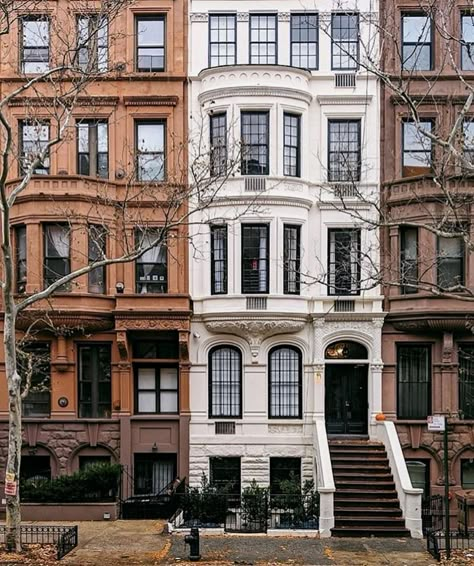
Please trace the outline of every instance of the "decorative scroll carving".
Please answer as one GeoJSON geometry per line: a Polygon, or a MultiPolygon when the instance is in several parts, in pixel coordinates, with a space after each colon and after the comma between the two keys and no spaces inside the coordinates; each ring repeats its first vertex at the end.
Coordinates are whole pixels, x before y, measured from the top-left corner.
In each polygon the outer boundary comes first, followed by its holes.
{"type": "Polygon", "coordinates": [[[190,14],[190,18],[191,22],[207,22],[208,20],[208,13],[206,12],[194,12],[190,14]]]}
{"type": "Polygon", "coordinates": [[[238,12],[237,15],[237,20],[241,22],[244,22],[249,21],[249,13],[247,12],[238,12]]]}
{"type": "Polygon", "coordinates": [[[216,333],[223,333],[234,334],[242,337],[247,340],[251,348],[252,356],[256,361],[261,343],[267,338],[274,335],[298,332],[304,328],[305,320],[291,320],[285,319],[281,320],[275,319],[270,320],[265,319],[231,320],[221,320],[205,321],[206,328],[211,332],[216,333]]]}
{"type": "Polygon", "coordinates": [[[124,331],[120,331],[116,333],[117,344],[121,360],[128,360],[129,358],[128,346],[127,333],[124,331]]]}
{"type": "Polygon", "coordinates": [[[453,357],[454,349],[454,341],[452,332],[443,332],[443,343],[442,356],[443,364],[450,364],[454,363],[453,357]]]}
{"type": "Polygon", "coordinates": [[[125,331],[128,330],[175,330],[177,331],[188,330],[189,324],[188,319],[184,319],[178,318],[174,319],[170,318],[147,318],[142,317],[138,318],[120,317],[116,317],[116,329],[125,331]]]}
{"type": "Polygon", "coordinates": [[[285,22],[289,22],[290,20],[290,12],[279,12],[278,15],[278,21],[285,22]]]}
{"type": "Polygon", "coordinates": [[[179,353],[180,361],[188,361],[189,359],[189,349],[188,345],[189,339],[189,333],[190,332],[187,331],[183,332],[179,332],[179,353]]]}

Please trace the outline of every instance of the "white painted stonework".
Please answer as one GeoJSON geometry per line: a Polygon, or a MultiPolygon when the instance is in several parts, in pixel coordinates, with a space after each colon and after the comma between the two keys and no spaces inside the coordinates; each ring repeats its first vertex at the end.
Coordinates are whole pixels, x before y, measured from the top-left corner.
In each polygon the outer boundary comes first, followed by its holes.
{"type": "MultiPolygon", "coordinates": [[[[370,279],[371,263],[377,264],[379,245],[376,232],[365,229],[352,214],[339,210],[341,204],[327,180],[328,118],[361,118],[362,173],[358,189],[366,195],[377,195],[379,174],[379,98],[377,80],[362,69],[357,70],[355,88],[336,88],[330,60],[331,42],[327,31],[319,31],[319,70],[311,72],[290,67],[290,12],[319,11],[321,24],[329,26],[331,10],[342,9],[339,1],[274,0],[270,1],[192,0],[190,4],[190,117],[191,153],[201,153],[209,142],[209,114],[226,110],[230,150],[239,155],[240,111],[245,110],[268,110],[270,114],[270,170],[264,192],[245,192],[245,178],[237,171],[226,182],[211,206],[201,216],[202,225],[194,225],[190,257],[191,291],[194,307],[191,337],[191,364],[190,484],[198,485],[202,472],[209,474],[209,458],[213,456],[241,456],[242,487],[254,479],[266,486],[269,481],[269,458],[274,457],[301,457],[303,479],[314,478],[319,487],[334,491],[333,479],[316,468],[330,465],[325,447],[318,445],[316,423],[325,424],[325,348],[336,340],[354,340],[368,349],[368,411],[369,435],[376,437],[375,415],[381,411],[382,388],[381,332],[383,317],[380,288],[370,285],[358,296],[340,298],[355,300],[354,312],[335,312],[335,299],[321,280],[326,272],[329,228],[360,227],[363,258],[362,278],[370,279]],[[235,435],[215,435],[215,419],[209,419],[208,378],[208,357],[210,349],[218,345],[234,345],[242,352],[243,374],[242,419],[235,419],[235,435]],[[301,351],[303,363],[302,419],[270,419],[268,415],[268,353],[276,345],[294,345],[301,351]],[[269,291],[265,310],[247,310],[247,295],[241,294],[241,223],[270,224],[270,250],[269,291]],[[237,12],[237,66],[208,68],[209,13],[237,12]],[[249,65],[249,12],[278,12],[278,65],[249,65]],[[301,225],[301,270],[305,275],[299,296],[283,294],[283,224],[301,225]],[[228,223],[228,294],[211,296],[210,243],[209,222],[228,223]],[[283,176],[283,115],[285,111],[301,114],[301,178],[283,176]]],[[[370,0],[355,3],[363,15],[360,20],[362,43],[367,45],[375,3],[370,0]]],[[[367,213],[371,209],[363,199],[353,198],[348,207],[367,213]]],[[[328,506],[326,527],[321,514],[322,529],[331,527],[331,510],[328,506]]],[[[344,10],[350,10],[353,3],[344,1],[344,10]]]]}

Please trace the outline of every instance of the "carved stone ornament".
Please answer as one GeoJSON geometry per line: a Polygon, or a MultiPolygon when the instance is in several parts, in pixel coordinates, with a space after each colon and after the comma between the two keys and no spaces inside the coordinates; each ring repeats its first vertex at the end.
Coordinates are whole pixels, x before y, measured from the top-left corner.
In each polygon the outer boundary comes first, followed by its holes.
{"type": "Polygon", "coordinates": [[[191,22],[207,22],[208,20],[208,13],[206,12],[194,12],[190,14],[190,18],[191,22]]]}
{"type": "Polygon", "coordinates": [[[302,425],[269,425],[268,430],[269,434],[295,435],[301,435],[302,431],[302,425]]]}
{"type": "Polygon", "coordinates": [[[279,12],[278,15],[278,20],[284,22],[289,22],[290,20],[290,12],[279,12]]]}
{"type": "Polygon", "coordinates": [[[263,341],[269,337],[278,334],[295,333],[301,331],[305,325],[305,319],[290,320],[286,319],[281,320],[275,319],[270,320],[266,319],[229,319],[225,320],[221,320],[205,321],[206,328],[211,332],[233,334],[243,337],[249,343],[254,360],[256,361],[260,347],[263,341]]]}
{"type": "Polygon", "coordinates": [[[237,20],[240,21],[249,21],[249,13],[247,12],[238,12],[237,15],[237,20]]]}

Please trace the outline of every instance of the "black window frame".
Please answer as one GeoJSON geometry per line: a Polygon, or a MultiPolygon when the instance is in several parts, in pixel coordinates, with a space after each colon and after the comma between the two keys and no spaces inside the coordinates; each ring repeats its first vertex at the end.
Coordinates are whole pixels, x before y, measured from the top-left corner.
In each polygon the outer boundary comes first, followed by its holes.
{"type": "MultiPolygon", "coordinates": [[[[397,419],[402,420],[415,420],[426,421],[427,416],[431,414],[432,402],[432,375],[433,371],[432,364],[432,344],[426,343],[399,343],[396,345],[397,359],[397,419]],[[408,381],[407,392],[402,391],[403,387],[400,379],[401,365],[401,353],[404,349],[407,350],[425,349],[424,353],[427,357],[427,366],[428,372],[427,379],[423,381],[418,380],[408,381]],[[415,411],[402,406],[402,398],[405,397],[410,400],[414,405],[416,401],[426,402],[426,406],[419,408],[415,411]],[[420,386],[421,393],[418,401],[411,385],[413,383],[420,386]]],[[[410,361],[410,370],[415,367],[410,361]]]]}
{"type": "MultiPolygon", "coordinates": [[[[350,72],[357,71],[359,67],[360,53],[360,14],[357,12],[339,12],[331,12],[331,71],[346,71],[350,72]],[[356,16],[357,20],[357,25],[356,30],[357,36],[357,40],[345,41],[336,41],[334,38],[334,31],[335,27],[334,24],[335,18],[340,17],[341,16],[350,16],[348,17],[356,16]],[[357,43],[357,53],[355,62],[354,57],[350,53],[350,48],[346,48],[342,51],[342,55],[337,55],[340,61],[341,57],[347,56],[355,64],[345,67],[340,65],[335,65],[335,57],[334,48],[335,44],[344,44],[349,45],[357,43]]],[[[345,28],[346,30],[350,30],[352,28],[345,28]]],[[[340,30],[344,28],[336,28],[340,30]]]]}
{"type": "MultiPolygon", "coordinates": [[[[43,282],[45,287],[47,287],[64,276],[71,273],[71,230],[69,225],[65,223],[45,223],[42,225],[43,231],[43,241],[44,259],[43,282]],[[47,256],[48,245],[47,243],[48,235],[48,229],[52,227],[62,227],[67,231],[68,239],[68,256],[47,256]],[[59,274],[48,266],[49,262],[55,260],[62,260],[65,267],[65,271],[63,274],[59,274]],[[53,273],[59,276],[52,275],[49,273],[53,273]]],[[[70,291],[70,283],[61,286],[57,291],[70,291]]]]}
{"type": "Polygon", "coordinates": [[[464,11],[466,10],[461,10],[460,15],[460,68],[464,71],[474,71],[474,41],[465,41],[464,36],[464,18],[470,18],[474,28],[474,12],[464,11]],[[467,52],[467,57],[471,62],[471,66],[465,66],[464,61],[465,60],[464,55],[465,52],[467,52]]]}
{"type": "Polygon", "coordinates": [[[209,458],[209,480],[211,484],[218,488],[220,492],[230,495],[240,496],[241,494],[242,477],[241,470],[241,456],[214,456],[209,458]],[[216,479],[216,471],[223,479],[216,479]],[[229,489],[229,484],[232,486],[229,489]]]}
{"type": "MultiPolygon", "coordinates": [[[[165,240],[158,244],[160,247],[157,260],[160,256],[165,258],[165,262],[161,261],[149,262],[142,261],[144,254],[156,248],[156,245],[138,256],[135,262],[135,292],[138,294],[164,294],[168,293],[169,287],[169,268],[168,247],[165,240]],[[159,266],[165,265],[165,269],[156,267],[157,272],[156,277],[163,277],[163,272],[165,272],[164,281],[160,279],[147,281],[147,280],[140,281],[140,271],[141,267],[146,265],[159,266]],[[144,290],[144,285],[148,286],[152,286],[153,291],[144,290]],[[162,246],[164,248],[163,255],[161,253],[162,246]]],[[[146,237],[148,233],[153,233],[160,234],[161,227],[151,227],[146,229],[135,228],[135,241],[137,248],[140,246],[140,238],[146,237]]],[[[153,267],[148,276],[152,276],[153,267]]]]}
{"type": "Polygon", "coordinates": [[[470,466],[474,467],[474,458],[462,458],[461,456],[460,461],[460,480],[461,488],[464,490],[471,490],[474,488],[474,484],[472,487],[467,487],[466,484],[464,477],[465,477],[465,470],[464,468],[467,463],[470,466]]]}
{"type": "Polygon", "coordinates": [[[359,182],[361,177],[362,145],[362,122],[360,118],[352,118],[348,119],[342,118],[335,118],[333,119],[328,119],[328,164],[327,166],[329,182],[359,182]],[[356,151],[347,149],[345,151],[340,148],[344,145],[348,147],[353,143],[350,139],[351,134],[350,129],[354,124],[357,128],[357,147],[356,151]],[[342,164],[345,168],[341,167],[341,163],[337,160],[333,161],[332,156],[344,156],[356,156],[356,169],[354,173],[353,168],[347,165],[354,163],[346,159],[341,159],[342,164]],[[340,126],[342,125],[347,126],[347,133],[348,137],[345,139],[341,139],[342,132],[340,126]],[[332,149],[333,145],[338,144],[336,150],[332,149]],[[335,135],[339,133],[339,139],[334,139],[335,135]],[[334,131],[336,126],[339,126],[338,132],[334,131]],[[337,169],[333,166],[337,164],[337,169]]]}
{"type": "Polygon", "coordinates": [[[283,175],[288,177],[301,178],[301,115],[289,112],[283,112],[283,175]],[[291,130],[292,133],[287,135],[287,127],[291,130]],[[294,164],[290,163],[294,159],[294,164]]]}
{"type": "Polygon", "coordinates": [[[302,482],[302,461],[301,457],[270,457],[269,467],[270,493],[273,495],[282,495],[276,485],[283,481],[288,481],[292,474],[302,482]],[[282,477],[275,479],[275,475],[282,477]],[[276,475],[275,472],[279,472],[276,475]]]}
{"type": "Polygon", "coordinates": [[[15,242],[15,288],[17,293],[26,293],[27,277],[27,228],[25,224],[20,224],[13,227],[15,242]],[[24,243],[24,250],[22,248],[24,243]]]}
{"type": "Polygon", "coordinates": [[[361,246],[361,232],[360,228],[349,227],[345,228],[329,228],[328,231],[327,278],[328,296],[358,296],[361,292],[361,263],[362,259],[361,246]],[[344,279],[348,279],[345,268],[342,273],[337,270],[337,260],[336,256],[338,252],[337,248],[337,238],[335,237],[334,261],[331,250],[332,242],[332,234],[347,234],[351,236],[349,255],[349,262],[345,261],[351,266],[350,279],[350,288],[340,286],[337,282],[338,275],[344,279]],[[356,266],[356,288],[353,287],[354,281],[352,276],[354,263],[351,258],[353,241],[352,238],[354,234],[356,237],[357,255],[356,266]],[[334,278],[334,284],[331,283],[334,278]]]}
{"type": "Polygon", "coordinates": [[[20,48],[19,59],[19,69],[21,73],[30,75],[41,74],[49,70],[51,63],[51,19],[46,15],[41,15],[32,15],[22,16],[19,18],[20,22],[20,39],[19,44],[20,48]],[[24,22],[43,21],[48,22],[48,44],[36,45],[33,47],[25,47],[24,22]],[[25,71],[25,62],[34,63],[47,63],[47,66],[43,70],[35,71],[25,71]],[[25,51],[26,49],[46,51],[46,56],[40,57],[38,52],[36,59],[27,60],[25,57],[25,51]]]}
{"type": "MultiPolygon", "coordinates": [[[[106,256],[107,250],[107,234],[108,232],[105,226],[101,224],[90,224],[88,227],[88,261],[89,265],[94,263],[95,261],[99,261],[106,256]]],[[[88,293],[105,294],[107,286],[106,267],[105,265],[94,268],[94,269],[88,273],[88,293]],[[100,290],[93,290],[94,287],[100,284],[93,278],[99,276],[101,288],[100,290]]]]}
{"type": "Polygon", "coordinates": [[[112,343],[108,342],[91,342],[77,344],[78,399],[78,418],[92,418],[109,419],[112,415],[112,343]],[[90,350],[90,356],[89,363],[90,365],[91,379],[87,380],[83,378],[85,361],[83,357],[83,352],[90,350]],[[108,360],[108,379],[104,379],[107,375],[102,364],[100,349],[108,360]],[[101,387],[101,383],[108,383],[108,400],[100,400],[101,395],[106,387],[101,387]],[[90,383],[90,401],[84,400],[85,383],[90,383]],[[90,406],[90,411],[85,411],[86,406],[90,406]]]}
{"type": "Polygon", "coordinates": [[[403,226],[400,229],[400,284],[401,295],[413,294],[418,292],[417,283],[418,285],[419,271],[419,263],[418,259],[419,251],[418,243],[419,239],[419,231],[417,227],[403,226]],[[406,244],[410,233],[414,234],[415,247],[416,253],[415,259],[407,257],[407,252],[410,251],[406,244]]]}
{"type": "Polygon", "coordinates": [[[167,66],[166,63],[167,53],[166,44],[167,26],[166,15],[158,13],[156,14],[139,14],[135,15],[135,51],[134,55],[136,72],[143,73],[149,73],[162,72],[166,71],[167,66]],[[140,49],[139,36],[138,29],[139,31],[139,23],[143,21],[163,21],[163,44],[149,45],[141,48],[144,49],[163,49],[163,66],[153,66],[153,57],[152,55],[151,64],[149,67],[141,67],[139,63],[140,58],[139,53],[140,49]]]}
{"type": "Polygon", "coordinates": [[[468,420],[474,419],[474,343],[458,343],[458,373],[459,419],[468,420]]]}
{"type": "Polygon", "coordinates": [[[434,25],[433,18],[425,12],[421,11],[402,11],[401,15],[401,67],[402,71],[415,72],[422,71],[420,72],[432,71],[434,68],[434,25]],[[404,37],[405,19],[410,17],[424,17],[430,22],[430,37],[429,42],[405,42],[404,37]],[[406,68],[405,65],[406,61],[410,59],[413,55],[417,46],[424,47],[429,45],[430,63],[428,69],[412,68],[406,68]],[[407,58],[404,57],[405,46],[412,47],[411,55],[407,58]]]}
{"type": "MultiPolygon", "coordinates": [[[[462,146],[463,155],[466,160],[474,167],[474,116],[469,116],[464,118],[463,123],[462,146]],[[469,125],[472,129],[472,134],[468,136],[466,130],[469,125]],[[469,140],[469,144],[465,143],[469,140]]],[[[472,169],[466,166],[467,173],[472,173],[472,169]]],[[[473,57],[474,55],[474,42],[473,44],[473,57]]],[[[473,62],[473,71],[474,69],[474,60],[473,62]]]]}
{"type": "MultiPolygon", "coordinates": [[[[303,361],[301,349],[291,345],[278,345],[271,348],[268,354],[268,419],[294,420],[302,419],[303,413],[303,361]],[[275,361],[274,357],[278,352],[287,350],[296,354],[298,369],[297,383],[289,379],[284,379],[285,375],[280,368],[278,380],[273,379],[275,375],[274,370],[275,361]],[[294,399],[295,389],[296,387],[297,403],[291,402],[288,405],[290,413],[297,406],[297,411],[292,414],[287,415],[283,414],[281,399],[283,385],[288,389],[291,385],[292,391],[283,391],[288,395],[290,399],[294,399]],[[274,403],[273,389],[276,385],[279,390],[278,405],[274,403]]],[[[286,365],[295,361],[288,358],[286,365]]]]}
{"type": "Polygon", "coordinates": [[[76,37],[77,41],[76,52],[76,62],[78,66],[82,71],[93,72],[105,72],[108,70],[109,48],[109,24],[107,15],[97,13],[76,14],[76,37]],[[87,20],[87,36],[82,43],[81,32],[82,34],[80,20],[87,20]],[[101,53],[105,53],[105,65],[101,53]]]}
{"type": "Polygon", "coordinates": [[[300,12],[292,12],[290,15],[290,62],[291,66],[310,70],[319,70],[319,16],[318,12],[305,12],[304,13],[300,12]],[[298,57],[300,64],[303,57],[308,59],[313,56],[309,54],[295,54],[294,49],[296,45],[310,45],[315,43],[316,49],[315,57],[316,61],[315,66],[307,65],[295,64],[295,58],[298,57]],[[316,41],[309,41],[309,38],[305,41],[296,41],[294,38],[296,30],[309,30],[311,29],[315,29],[316,41]],[[306,27],[297,28],[294,24],[297,18],[307,18],[307,23],[306,27]],[[315,26],[312,28],[309,22],[309,18],[315,18],[315,26]]]}
{"type": "Polygon", "coordinates": [[[278,14],[274,12],[263,12],[261,13],[249,13],[249,65],[278,65],[278,14]],[[267,26],[263,28],[258,27],[253,29],[252,22],[253,18],[261,18],[259,17],[273,18],[275,24],[274,28],[275,34],[275,41],[252,41],[252,31],[255,30],[259,32],[263,30],[269,31],[273,28],[267,26]],[[252,49],[252,45],[274,45],[275,52],[274,61],[269,62],[268,50],[267,49],[266,61],[262,61],[262,56],[258,53],[258,61],[253,61],[252,49]]]}
{"type": "Polygon", "coordinates": [[[211,295],[224,295],[228,293],[228,226],[225,224],[221,225],[210,225],[210,232],[211,256],[210,258],[211,268],[211,295]],[[221,234],[222,248],[221,250],[216,250],[216,234],[221,234]],[[222,280],[218,283],[216,279],[216,273],[222,273],[222,280]]]}
{"type": "Polygon", "coordinates": [[[134,392],[135,390],[134,401],[135,406],[134,415],[178,415],[180,412],[180,376],[179,365],[176,363],[168,363],[164,362],[158,363],[134,363],[135,383],[134,392]],[[155,370],[155,385],[153,389],[139,388],[139,370],[143,368],[155,370]],[[155,393],[155,411],[140,411],[139,400],[139,392],[154,391],[155,393]],[[176,369],[176,389],[166,388],[161,388],[161,369],[176,369]],[[165,412],[161,410],[161,392],[171,392],[176,394],[176,401],[177,411],[167,411],[165,412]]]}
{"type": "MultiPolygon", "coordinates": [[[[466,246],[462,235],[454,238],[444,238],[438,235],[436,238],[437,253],[436,254],[436,283],[440,289],[448,289],[457,285],[444,286],[442,279],[442,266],[446,263],[451,263],[455,261],[459,262],[459,282],[456,284],[460,287],[464,287],[466,280],[466,246]],[[441,241],[445,239],[448,241],[453,240],[458,241],[460,245],[460,256],[441,256],[440,249],[441,241]]],[[[467,228],[458,228],[454,227],[454,231],[458,229],[463,233],[467,228]]]]}
{"type": "MultiPolygon", "coordinates": [[[[237,13],[209,13],[208,38],[208,64],[210,68],[215,67],[222,66],[235,65],[237,62],[237,13]],[[217,28],[212,28],[211,21],[212,23],[213,18],[229,18],[233,19],[234,27],[234,41],[212,41],[212,33],[213,29],[218,30],[218,34],[221,30],[218,24],[217,28]],[[213,44],[218,46],[225,45],[226,47],[226,54],[225,56],[226,62],[220,63],[221,55],[213,56],[212,53],[212,48],[213,44]],[[229,55],[227,51],[229,45],[234,47],[234,55],[229,55]],[[220,61],[216,64],[212,63],[215,56],[220,61]]],[[[225,31],[227,36],[230,29],[226,24],[225,31]]]]}
{"type": "Polygon", "coordinates": [[[241,290],[242,294],[268,294],[270,286],[270,224],[254,223],[241,225],[241,290]],[[266,232],[266,251],[265,258],[246,257],[246,250],[249,249],[246,245],[246,240],[252,236],[245,233],[253,229],[264,229],[266,232]],[[265,266],[266,280],[265,288],[261,290],[256,287],[260,287],[260,269],[262,260],[265,266]],[[252,261],[258,262],[257,269],[246,267],[246,263],[252,261]],[[257,285],[254,285],[254,281],[250,279],[254,271],[257,273],[257,285]]]}
{"type": "MultiPolygon", "coordinates": [[[[51,342],[46,341],[30,342],[22,346],[22,350],[27,354],[33,354],[31,361],[31,372],[32,370],[30,389],[27,395],[22,401],[22,409],[23,417],[28,418],[49,418],[51,414],[51,402],[52,398],[51,391],[52,378],[51,371],[51,342]],[[43,383],[46,379],[47,384],[45,390],[35,391],[35,383],[41,380],[43,383]],[[47,407],[47,410],[36,410],[37,407],[47,407]],[[40,352],[35,359],[34,355],[35,351],[40,352]]],[[[21,367],[22,365],[21,358],[17,352],[18,366],[18,370],[21,376],[22,371],[21,367]]],[[[30,364],[30,360],[28,360],[28,367],[30,364]]]]}
{"type": "Polygon", "coordinates": [[[107,119],[78,119],[76,122],[76,164],[78,175],[83,175],[105,179],[109,179],[109,131],[107,119]],[[99,151],[99,126],[105,126],[107,152],[99,151]],[[87,138],[88,152],[81,151],[80,136],[80,131],[81,127],[87,125],[87,138]],[[80,156],[87,156],[87,171],[85,171],[85,164],[80,156]],[[105,161],[105,167],[100,165],[101,161],[105,161]]]}
{"type": "Polygon", "coordinates": [[[283,270],[283,291],[285,295],[300,295],[300,291],[301,275],[300,271],[301,267],[301,226],[292,224],[284,224],[283,229],[283,257],[284,261],[283,270]],[[294,250],[290,244],[294,241],[296,245],[294,250]],[[293,233],[297,237],[294,239],[289,236],[293,233]],[[290,268],[291,264],[295,267],[290,268]],[[290,257],[290,255],[294,255],[294,257],[290,257]],[[290,276],[294,273],[293,277],[290,276]]]}
{"type": "Polygon", "coordinates": [[[149,183],[160,183],[166,181],[167,175],[166,159],[167,145],[167,119],[136,119],[134,123],[135,135],[135,144],[134,148],[136,157],[135,159],[136,173],[136,178],[138,182],[149,183]],[[143,151],[139,150],[139,128],[141,125],[152,126],[159,126],[163,127],[163,151],[143,151]],[[148,179],[144,178],[140,172],[141,171],[140,164],[140,156],[145,155],[155,156],[154,159],[161,155],[162,157],[162,175],[158,178],[148,179]]]}
{"type": "Polygon", "coordinates": [[[253,110],[251,111],[241,111],[241,144],[242,148],[241,165],[241,175],[245,176],[250,175],[269,175],[270,153],[270,147],[269,143],[270,137],[269,133],[270,125],[270,112],[267,110],[263,111],[253,110]],[[262,127],[264,130],[264,144],[260,140],[260,134],[256,134],[252,133],[251,128],[256,126],[258,128],[262,127]],[[251,150],[258,147],[258,160],[246,159],[247,153],[253,151],[251,150]],[[259,143],[245,143],[245,136],[254,136],[256,135],[259,137],[259,143]],[[266,157],[266,162],[263,167],[259,158],[266,157]],[[258,117],[257,123],[252,123],[252,117],[258,117]],[[244,131],[248,126],[249,132],[244,134],[244,131]],[[249,163],[255,161],[257,162],[250,165],[249,163]],[[265,117],[264,122],[260,121],[265,117]],[[262,152],[262,147],[265,151],[262,152]],[[249,119],[248,123],[245,122],[249,119]]]}
{"type": "MultiPolygon", "coordinates": [[[[210,419],[228,419],[233,420],[242,418],[243,386],[243,375],[242,352],[238,347],[230,344],[221,344],[214,347],[209,351],[208,358],[208,414],[210,419]],[[214,374],[214,366],[215,362],[214,357],[219,351],[226,351],[224,350],[237,354],[237,358],[233,359],[229,357],[230,364],[226,373],[230,375],[227,385],[230,386],[224,394],[220,392],[219,399],[219,403],[214,403],[214,391],[217,381],[214,374]],[[235,396],[230,388],[238,386],[238,395],[237,393],[238,407],[235,406],[235,396]],[[226,410],[222,410],[224,397],[226,397],[224,405],[229,408],[227,415],[226,410]],[[237,369],[238,375],[236,380],[234,374],[237,369]],[[237,364],[237,367],[232,367],[233,362],[237,364]]],[[[221,367],[224,360],[220,360],[221,367]]],[[[220,385],[222,389],[222,379],[220,385]]]]}
{"type": "MultiPolygon", "coordinates": [[[[406,137],[405,126],[408,124],[412,124],[419,133],[421,129],[413,119],[408,118],[404,118],[401,123],[402,127],[402,176],[405,176],[405,168],[412,168],[417,166],[409,165],[405,165],[405,155],[416,153],[429,155],[430,159],[430,165],[420,165],[419,168],[424,170],[428,173],[432,170],[434,155],[434,149],[433,144],[430,138],[425,138],[430,145],[429,149],[418,149],[406,148],[406,137]]],[[[435,126],[435,122],[434,118],[422,118],[418,121],[420,124],[427,123],[431,124],[430,131],[432,133],[435,126]]],[[[421,141],[424,137],[420,137],[421,141]]]]}
{"type": "MultiPolygon", "coordinates": [[[[48,140],[35,140],[39,147],[39,152],[44,152],[40,145],[44,144],[46,145],[50,143],[51,139],[51,125],[49,120],[41,119],[27,120],[29,119],[20,119],[18,124],[19,136],[20,159],[19,160],[19,175],[21,176],[26,174],[31,164],[36,158],[31,159],[27,162],[27,156],[25,152],[25,146],[24,133],[25,127],[31,126],[36,127],[47,127],[48,135],[48,140]]],[[[49,147],[44,156],[44,158],[33,171],[33,175],[50,175],[51,161],[49,147]]]]}
{"type": "Polygon", "coordinates": [[[210,174],[212,177],[225,175],[227,171],[227,157],[228,153],[227,142],[227,113],[225,112],[212,113],[209,118],[210,130],[210,174]]]}

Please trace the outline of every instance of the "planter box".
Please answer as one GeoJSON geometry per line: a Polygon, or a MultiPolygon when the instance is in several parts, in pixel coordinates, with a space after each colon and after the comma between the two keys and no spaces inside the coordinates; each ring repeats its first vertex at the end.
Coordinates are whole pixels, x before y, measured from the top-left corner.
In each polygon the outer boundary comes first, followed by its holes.
{"type": "Polygon", "coordinates": [[[21,508],[22,520],[27,521],[95,521],[104,520],[104,514],[111,514],[109,520],[115,520],[119,518],[119,504],[115,502],[106,502],[102,503],[22,503],[21,508]]]}

